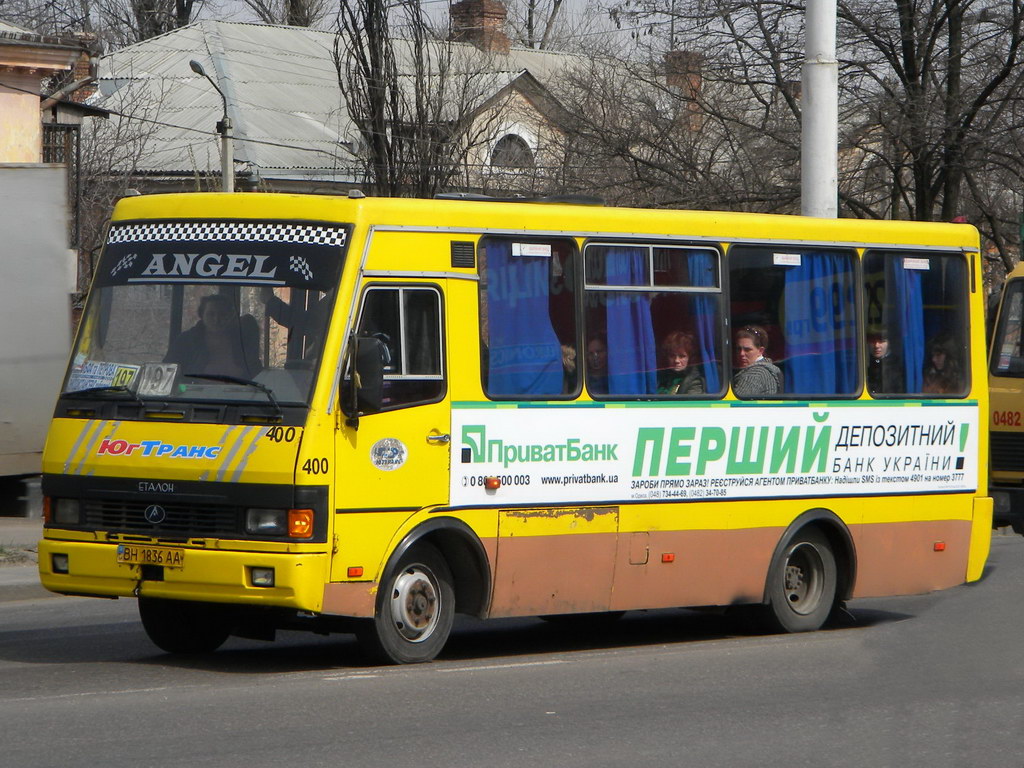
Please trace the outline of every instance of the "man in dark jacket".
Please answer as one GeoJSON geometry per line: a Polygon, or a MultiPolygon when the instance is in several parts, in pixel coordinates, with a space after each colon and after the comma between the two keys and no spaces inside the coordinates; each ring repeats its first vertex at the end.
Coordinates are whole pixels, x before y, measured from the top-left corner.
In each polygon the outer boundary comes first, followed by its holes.
{"type": "Polygon", "coordinates": [[[881,393],[890,394],[905,393],[905,374],[902,361],[891,349],[887,333],[884,330],[868,334],[868,343],[869,355],[867,375],[868,389],[871,394],[881,393]]]}

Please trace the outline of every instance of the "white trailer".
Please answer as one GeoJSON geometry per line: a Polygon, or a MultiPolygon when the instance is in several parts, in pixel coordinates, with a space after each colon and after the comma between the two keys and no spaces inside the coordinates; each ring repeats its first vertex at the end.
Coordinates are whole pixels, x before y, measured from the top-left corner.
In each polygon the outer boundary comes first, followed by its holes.
{"type": "Polygon", "coordinates": [[[0,481],[0,514],[16,514],[21,487],[9,479],[39,474],[45,435],[66,365],[70,342],[70,295],[74,290],[75,258],[68,246],[66,171],[62,165],[40,164],[0,164],[0,481]]]}

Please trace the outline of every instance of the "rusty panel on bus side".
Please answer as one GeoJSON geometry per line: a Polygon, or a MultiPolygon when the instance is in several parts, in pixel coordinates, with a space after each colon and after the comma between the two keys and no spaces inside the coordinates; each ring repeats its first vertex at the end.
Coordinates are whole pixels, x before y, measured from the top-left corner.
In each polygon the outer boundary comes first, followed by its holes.
{"type": "Polygon", "coordinates": [[[617,543],[618,507],[572,507],[499,510],[497,561],[490,616],[535,615],[608,611],[610,605],[617,543]]]}

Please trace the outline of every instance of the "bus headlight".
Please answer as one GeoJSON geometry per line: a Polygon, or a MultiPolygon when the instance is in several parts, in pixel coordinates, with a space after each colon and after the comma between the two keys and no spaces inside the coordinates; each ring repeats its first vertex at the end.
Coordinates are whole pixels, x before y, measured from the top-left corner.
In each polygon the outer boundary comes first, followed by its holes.
{"type": "Polygon", "coordinates": [[[288,528],[288,511],[282,509],[250,508],[246,511],[245,529],[248,534],[268,536],[286,536],[288,528]]]}
{"type": "Polygon", "coordinates": [[[247,508],[246,513],[246,532],[251,535],[256,535],[272,537],[286,537],[296,539],[310,539],[314,534],[314,519],[315,513],[313,509],[287,509],[247,508]]]}
{"type": "Polygon", "coordinates": [[[64,524],[79,525],[81,521],[80,518],[80,505],[78,499],[59,498],[51,500],[51,506],[52,522],[55,524],[64,524]]]}

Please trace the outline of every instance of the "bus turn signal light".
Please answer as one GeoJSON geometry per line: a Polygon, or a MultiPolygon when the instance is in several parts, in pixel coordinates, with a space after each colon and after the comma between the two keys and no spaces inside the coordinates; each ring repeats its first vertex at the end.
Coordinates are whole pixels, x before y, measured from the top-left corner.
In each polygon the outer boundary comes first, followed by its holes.
{"type": "Polygon", "coordinates": [[[664,563],[673,563],[675,560],[675,553],[663,553],[660,560],[664,563]]]}
{"type": "Polygon", "coordinates": [[[945,551],[946,547],[946,543],[942,541],[938,541],[940,542],[935,542],[933,548],[935,552],[941,552],[945,551]]]}
{"type": "Polygon", "coordinates": [[[310,538],[313,534],[313,509],[290,509],[288,512],[288,535],[292,538],[310,538]]]}
{"type": "Polygon", "coordinates": [[[347,574],[348,578],[359,578],[363,576],[364,571],[363,567],[359,566],[353,566],[347,568],[347,574]]]}
{"type": "Polygon", "coordinates": [[[501,481],[500,477],[494,476],[488,476],[484,478],[486,490],[498,490],[501,486],[501,481]]]}

